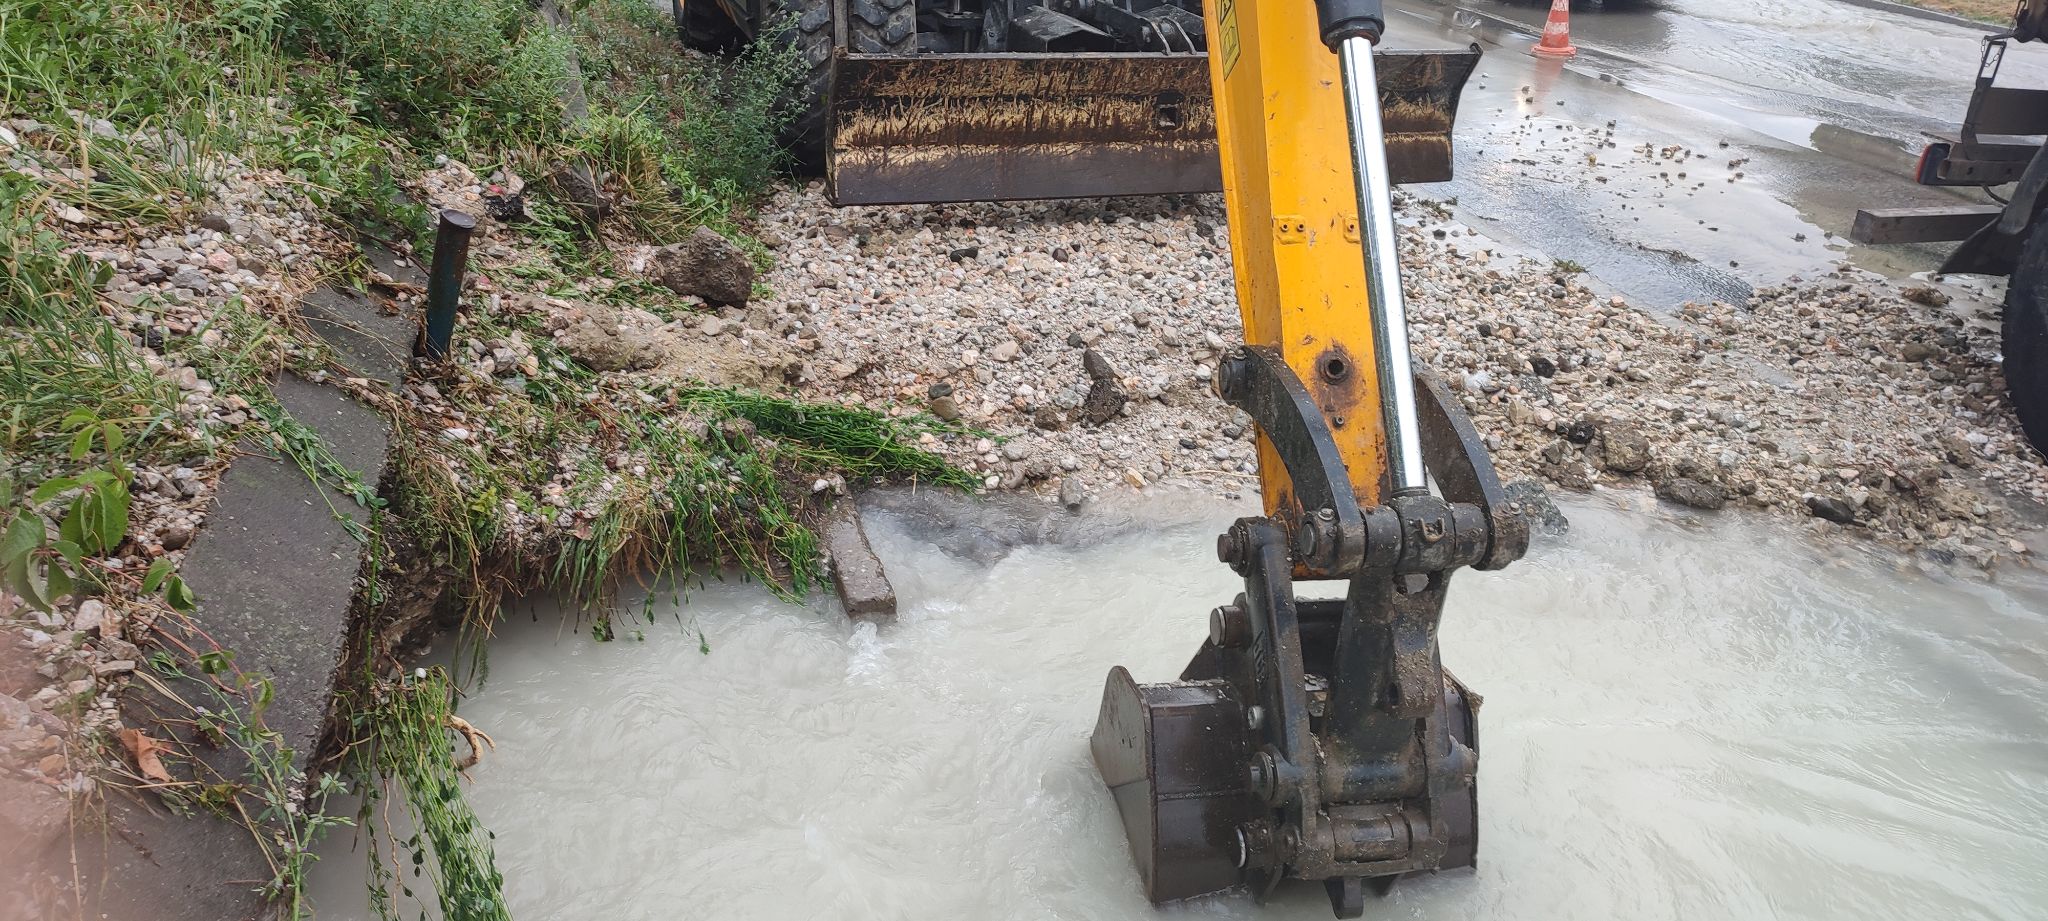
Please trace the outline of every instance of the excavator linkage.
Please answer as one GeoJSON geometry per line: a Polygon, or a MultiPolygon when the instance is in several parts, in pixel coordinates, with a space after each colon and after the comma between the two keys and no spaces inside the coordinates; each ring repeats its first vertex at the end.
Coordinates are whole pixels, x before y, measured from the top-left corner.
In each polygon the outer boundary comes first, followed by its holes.
{"type": "MultiPolygon", "coordinates": [[[[1211,612],[1208,636],[1176,681],[1141,685],[1122,666],[1111,670],[1090,748],[1122,818],[1145,892],[1153,901],[1171,901],[1242,886],[1262,898],[1286,878],[1322,881],[1339,917],[1359,916],[1367,888],[1383,893],[1401,875],[1476,865],[1479,698],[1442,667],[1436,635],[1450,578],[1460,568],[1498,569],[1523,556],[1529,538],[1525,520],[1503,493],[1480,439],[1455,396],[1410,361],[1389,184],[1403,144],[1399,98],[1387,86],[1415,75],[1374,48],[1385,27],[1375,0],[1214,0],[1205,11],[1217,129],[1246,345],[1223,358],[1212,381],[1222,399],[1250,415],[1258,427],[1264,515],[1237,520],[1218,540],[1218,558],[1243,579],[1244,591],[1211,612]],[[1341,598],[1303,599],[1297,587],[1312,582],[1342,585],[1341,598]]],[[[1452,113],[1460,75],[1434,110],[1452,113]]]]}

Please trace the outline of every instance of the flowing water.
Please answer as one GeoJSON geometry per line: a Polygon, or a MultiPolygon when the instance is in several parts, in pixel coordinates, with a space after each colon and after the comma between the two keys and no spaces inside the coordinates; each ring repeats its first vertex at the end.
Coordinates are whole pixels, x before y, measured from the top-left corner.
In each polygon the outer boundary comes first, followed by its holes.
{"type": "MultiPolygon", "coordinates": [[[[1112,803],[1091,767],[1086,745],[1107,669],[1125,663],[1141,681],[1172,678],[1205,635],[1206,610],[1237,590],[1213,555],[1213,534],[1244,508],[1186,496],[1073,519],[1016,520],[991,506],[875,513],[868,526],[903,599],[899,624],[851,625],[827,603],[793,608],[742,582],[692,586],[679,606],[666,587],[618,641],[598,644],[543,603],[514,608],[490,652],[490,680],[461,710],[499,744],[472,773],[474,807],[493,830],[514,916],[521,919],[969,919],[1328,918],[1320,886],[1296,885],[1264,908],[1237,894],[1156,910],[1142,900],[1112,803]]],[[[2021,573],[1991,584],[1832,556],[1805,538],[1731,514],[1701,519],[1582,503],[1565,507],[1574,525],[1504,573],[1459,575],[1443,625],[1444,659],[1484,697],[1480,868],[1401,883],[1367,918],[2048,918],[2048,583],[2021,573]]],[[[344,829],[327,842],[314,892],[324,920],[363,917],[362,860],[344,829]]]]}

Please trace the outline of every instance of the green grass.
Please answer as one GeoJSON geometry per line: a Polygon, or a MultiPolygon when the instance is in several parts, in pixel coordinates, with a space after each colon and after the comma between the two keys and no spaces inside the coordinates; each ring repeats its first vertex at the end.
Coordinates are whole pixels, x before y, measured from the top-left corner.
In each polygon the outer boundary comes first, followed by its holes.
{"type": "Polygon", "coordinates": [[[53,462],[63,456],[69,430],[62,421],[78,411],[128,431],[138,450],[161,450],[182,440],[178,415],[180,395],[175,385],[147,368],[138,349],[101,313],[97,293],[109,272],[81,256],[64,252],[61,239],[35,221],[46,205],[33,185],[0,169],[0,448],[23,463],[39,456],[53,462]]]}
{"type": "Polygon", "coordinates": [[[283,5],[283,33],[289,47],[343,66],[354,78],[348,84],[354,102],[375,124],[406,136],[413,144],[469,155],[488,153],[505,145],[546,140],[560,130],[564,116],[558,94],[568,76],[568,38],[543,25],[523,0],[286,0],[283,5]]]}
{"type": "Polygon", "coordinates": [[[654,239],[680,238],[677,230],[660,224],[663,213],[682,215],[689,223],[730,228],[730,214],[751,204],[769,187],[788,162],[775,140],[791,114],[784,103],[803,69],[792,44],[778,40],[783,25],[772,25],[764,37],[728,61],[686,58],[674,42],[674,24],[667,14],[635,0],[590,0],[580,13],[577,43],[596,103],[613,113],[610,121],[594,119],[583,145],[599,164],[636,178],[627,184],[638,207],[652,209],[641,221],[660,230],[654,239]],[[666,205],[643,193],[652,172],[669,188],[666,205]]]}

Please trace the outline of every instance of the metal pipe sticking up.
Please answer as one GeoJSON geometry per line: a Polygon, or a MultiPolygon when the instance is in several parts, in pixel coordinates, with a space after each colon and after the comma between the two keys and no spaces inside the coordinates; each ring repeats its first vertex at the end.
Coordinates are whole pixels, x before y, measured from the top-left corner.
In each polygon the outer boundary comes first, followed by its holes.
{"type": "Polygon", "coordinates": [[[430,272],[423,334],[420,345],[420,355],[430,359],[438,359],[446,355],[449,349],[465,276],[471,234],[475,225],[475,218],[468,214],[453,209],[440,211],[430,272]]]}
{"type": "Polygon", "coordinates": [[[1363,249],[1366,266],[1368,305],[1382,419],[1387,433],[1388,463],[1395,494],[1427,491],[1416,409],[1413,373],[1401,283],[1384,138],[1371,38],[1354,34],[1338,44],[1363,249]]]}

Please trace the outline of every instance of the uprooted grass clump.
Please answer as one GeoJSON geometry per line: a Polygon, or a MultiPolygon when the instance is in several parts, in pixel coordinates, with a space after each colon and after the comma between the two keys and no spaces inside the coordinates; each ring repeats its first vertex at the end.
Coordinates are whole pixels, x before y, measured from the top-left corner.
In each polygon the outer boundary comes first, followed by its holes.
{"type": "MultiPolygon", "coordinates": [[[[463,574],[464,621],[485,628],[504,592],[546,587],[575,599],[585,611],[602,609],[622,575],[693,566],[733,565],[787,597],[800,598],[817,585],[818,543],[804,521],[822,481],[900,477],[966,490],[980,485],[973,475],[916,446],[922,435],[958,436],[965,432],[928,416],[895,418],[859,408],[805,402],[746,390],[588,372],[542,335],[527,335],[536,361],[514,386],[455,363],[434,384],[438,414],[415,416],[397,439],[394,499],[397,520],[438,563],[463,574]],[[451,437],[449,418],[487,427],[451,437]]],[[[535,321],[530,317],[502,317],[472,326],[479,335],[515,336],[535,321]]]]}

